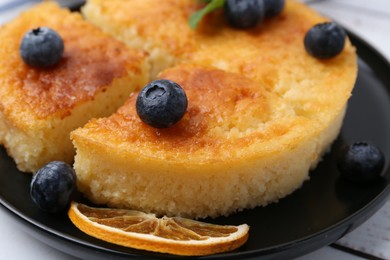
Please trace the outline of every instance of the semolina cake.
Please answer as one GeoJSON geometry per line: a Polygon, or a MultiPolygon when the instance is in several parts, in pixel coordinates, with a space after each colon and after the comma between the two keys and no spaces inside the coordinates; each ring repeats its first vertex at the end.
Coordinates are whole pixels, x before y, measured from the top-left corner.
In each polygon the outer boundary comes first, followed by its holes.
{"type": "MultiPolygon", "coordinates": [[[[74,166],[77,174],[79,190],[94,202],[100,204],[107,204],[113,207],[127,208],[167,215],[178,215],[195,218],[211,216],[227,215],[241,209],[269,204],[291,193],[307,179],[310,168],[315,166],[324,151],[336,137],[342,124],[345,106],[341,107],[338,114],[325,129],[316,121],[295,113],[294,108],[289,101],[272,92],[268,91],[256,82],[238,74],[223,71],[215,68],[196,65],[182,64],[163,72],[159,77],[174,81],[183,86],[188,97],[188,108],[185,117],[175,125],[166,129],[157,129],[143,123],[136,114],[135,103],[137,95],[133,94],[125,104],[111,117],[92,120],[83,127],[72,132],[71,137],[77,150],[74,166]]],[[[318,109],[329,110],[324,105],[318,109]]]]}
{"type": "Polygon", "coordinates": [[[84,20],[80,14],[61,9],[54,3],[45,2],[27,11],[14,20],[0,28],[0,143],[4,145],[9,153],[14,159],[19,169],[25,172],[34,172],[51,160],[61,160],[72,164],[74,157],[74,148],[69,137],[70,131],[84,124],[92,117],[108,116],[124,103],[130,92],[141,87],[148,79],[148,69],[145,60],[146,55],[143,51],[133,50],[84,20]],[[24,63],[19,53],[19,48],[23,35],[28,31],[41,27],[48,27],[56,31],[62,37],[64,44],[64,53],[62,59],[55,66],[48,68],[31,67],[24,63]]]}
{"type": "Polygon", "coordinates": [[[172,216],[177,215],[194,218],[215,217],[275,202],[296,190],[309,178],[309,171],[314,168],[339,133],[347,105],[357,74],[357,63],[355,49],[347,39],[344,49],[337,57],[325,60],[315,59],[306,52],[302,42],[306,32],[314,25],[328,20],[298,1],[288,0],[280,16],[266,20],[260,26],[247,30],[237,30],[228,26],[218,11],[207,16],[195,31],[188,26],[188,17],[202,6],[199,1],[187,0],[134,0],[130,1],[116,0],[109,1],[89,0],[83,11],[86,19],[132,47],[143,49],[149,53],[150,73],[151,78],[169,79],[180,84],[188,95],[188,108],[182,120],[172,127],[165,129],[157,129],[143,123],[136,114],[135,103],[137,93],[132,94],[125,104],[109,117],[92,120],[83,127],[72,132],[71,138],[76,149],[75,168],[78,179],[78,187],[92,202],[117,207],[123,207],[172,216]]]}

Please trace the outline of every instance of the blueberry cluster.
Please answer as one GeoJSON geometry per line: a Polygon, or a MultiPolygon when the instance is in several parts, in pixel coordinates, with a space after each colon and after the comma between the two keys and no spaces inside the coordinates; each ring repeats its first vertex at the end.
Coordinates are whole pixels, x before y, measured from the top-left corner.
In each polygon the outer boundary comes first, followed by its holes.
{"type": "Polygon", "coordinates": [[[279,15],[282,11],[285,4],[285,0],[226,0],[224,5],[225,15],[228,22],[231,26],[242,29],[249,28],[253,27],[260,23],[263,19],[273,17],[279,15]]]}

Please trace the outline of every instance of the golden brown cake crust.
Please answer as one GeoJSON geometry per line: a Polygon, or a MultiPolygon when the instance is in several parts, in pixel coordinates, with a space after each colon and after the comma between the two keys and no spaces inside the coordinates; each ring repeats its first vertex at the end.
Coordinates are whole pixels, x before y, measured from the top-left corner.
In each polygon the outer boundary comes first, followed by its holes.
{"type": "Polygon", "coordinates": [[[141,73],[139,66],[140,62],[145,56],[141,53],[130,50],[122,43],[113,40],[92,25],[85,22],[81,16],[75,13],[71,14],[66,9],[59,9],[54,3],[45,3],[37,6],[27,12],[17,19],[11,22],[0,29],[0,58],[0,81],[2,88],[0,92],[0,104],[3,110],[12,110],[3,112],[14,114],[10,111],[29,111],[37,118],[41,119],[51,116],[67,117],[77,104],[93,99],[96,93],[102,91],[116,78],[123,77],[130,71],[141,73]],[[19,54],[19,47],[22,37],[27,31],[42,26],[47,26],[57,31],[63,38],[65,47],[64,56],[58,64],[48,69],[31,68],[23,62],[19,54]],[[14,95],[15,99],[20,101],[12,105],[8,104],[6,96],[14,95]]]}
{"type": "Polygon", "coordinates": [[[153,54],[164,51],[164,56],[170,56],[164,65],[159,65],[161,59],[159,54],[156,62],[152,60],[152,65],[161,68],[187,62],[218,68],[227,71],[237,73],[257,82],[263,87],[272,92],[289,100],[297,114],[315,120],[319,113],[325,127],[341,110],[345,102],[350,96],[357,71],[355,50],[348,39],[342,53],[333,59],[319,60],[312,57],[305,50],[303,40],[306,32],[314,25],[328,20],[305,5],[295,0],[288,0],[282,13],[277,17],[265,20],[260,26],[247,30],[237,30],[227,25],[223,17],[222,11],[213,13],[205,18],[196,30],[191,29],[188,24],[188,19],[193,12],[201,7],[198,1],[190,0],[165,0],[163,5],[159,0],[134,0],[130,1],[116,0],[109,1],[101,0],[89,0],[83,11],[87,19],[131,46],[140,47],[153,54]],[[326,107],[338,107],[332,111],[326,107]],[[134,38],[138,39],[135,43],[134,38]],[[155,6],[159,8],[150,8],[155,6]]]}
{"type": "MultiPolygon", "coordinates": [[[[310,126],[314,130],[319,127],[313,122],[303,117],[293,115],[293,111],[290,105],[277,96],[268,92],[257,83],[237,74],[225,72],[214,68],[202,67],[198,65],[180,65],[162,72],[160,78],[172,80],[180,84],[186,92],[189,104],[186,114],[176,125],[166,129],[156,129],[142,122],[136,113],[135,104],[138,93],[133,93],[125,104],[114,114],[107,118],[93,120],[82,129],[78,130],[98,142],[107,142],[101,138],[106,137],[110,140],[107,146],[113,149],[117,146],[126,147],[126,153],[138,156],[164,160],[184,162],[188,161],[192,164],[200,164],[239,158],[244,155],[251,157],[248,153],[248,147],[255,143],[261,143],[268,144],[263,147],[257,147],[256,153],[271,153],[277,151],[278,147],[269,145],[279,138],[280,145],[284,139],[293,139],[290,134],[310,126]]],[[[300,138],[296,136],[294,142],[298,142],[300,138]]],[[[72,135],[77,139],[77,131],[72,135]]]]}

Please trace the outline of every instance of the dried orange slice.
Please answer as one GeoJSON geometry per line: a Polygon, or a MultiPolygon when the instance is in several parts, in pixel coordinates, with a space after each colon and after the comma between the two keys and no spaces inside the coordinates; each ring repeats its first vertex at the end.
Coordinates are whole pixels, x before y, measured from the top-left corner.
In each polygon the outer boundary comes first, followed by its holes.
{"type": "Polygon", "coordinates": [[[249,226],[245,224],[237,226],[228,226],[216,225],[184,218],[176,217],[171,218],[167,217],[158,218],[153,214],[148,214],[143,212],[132,210],[90,207],[73,201],[68,213],[70,219],[80,230],[92,236],[114,244],[145,250],[180,255],[205,255],[224,252],[236,249],[246,242],[248,237],[249,226]]]}

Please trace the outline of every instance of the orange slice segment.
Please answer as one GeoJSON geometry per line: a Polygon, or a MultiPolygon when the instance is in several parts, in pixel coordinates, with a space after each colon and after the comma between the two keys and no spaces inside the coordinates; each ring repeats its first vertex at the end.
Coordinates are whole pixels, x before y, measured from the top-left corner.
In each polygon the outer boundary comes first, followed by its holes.
{"type": "Polygon", "coordinates": [[[194,256],[214,254],[233,250],[241,246],[247,241],[248,237],[249,226],[245,224],[237,226],[227,226],[211,224],[184,218],[176,217],[165,217],[159,218],[154,215],[132,210],[101,208],[90,207],[73,201],[68,212],[69,217],[76,227],[89,235],[108,242],[128,247],[157,252],[181,255],[189,255],[194,256]]]}

